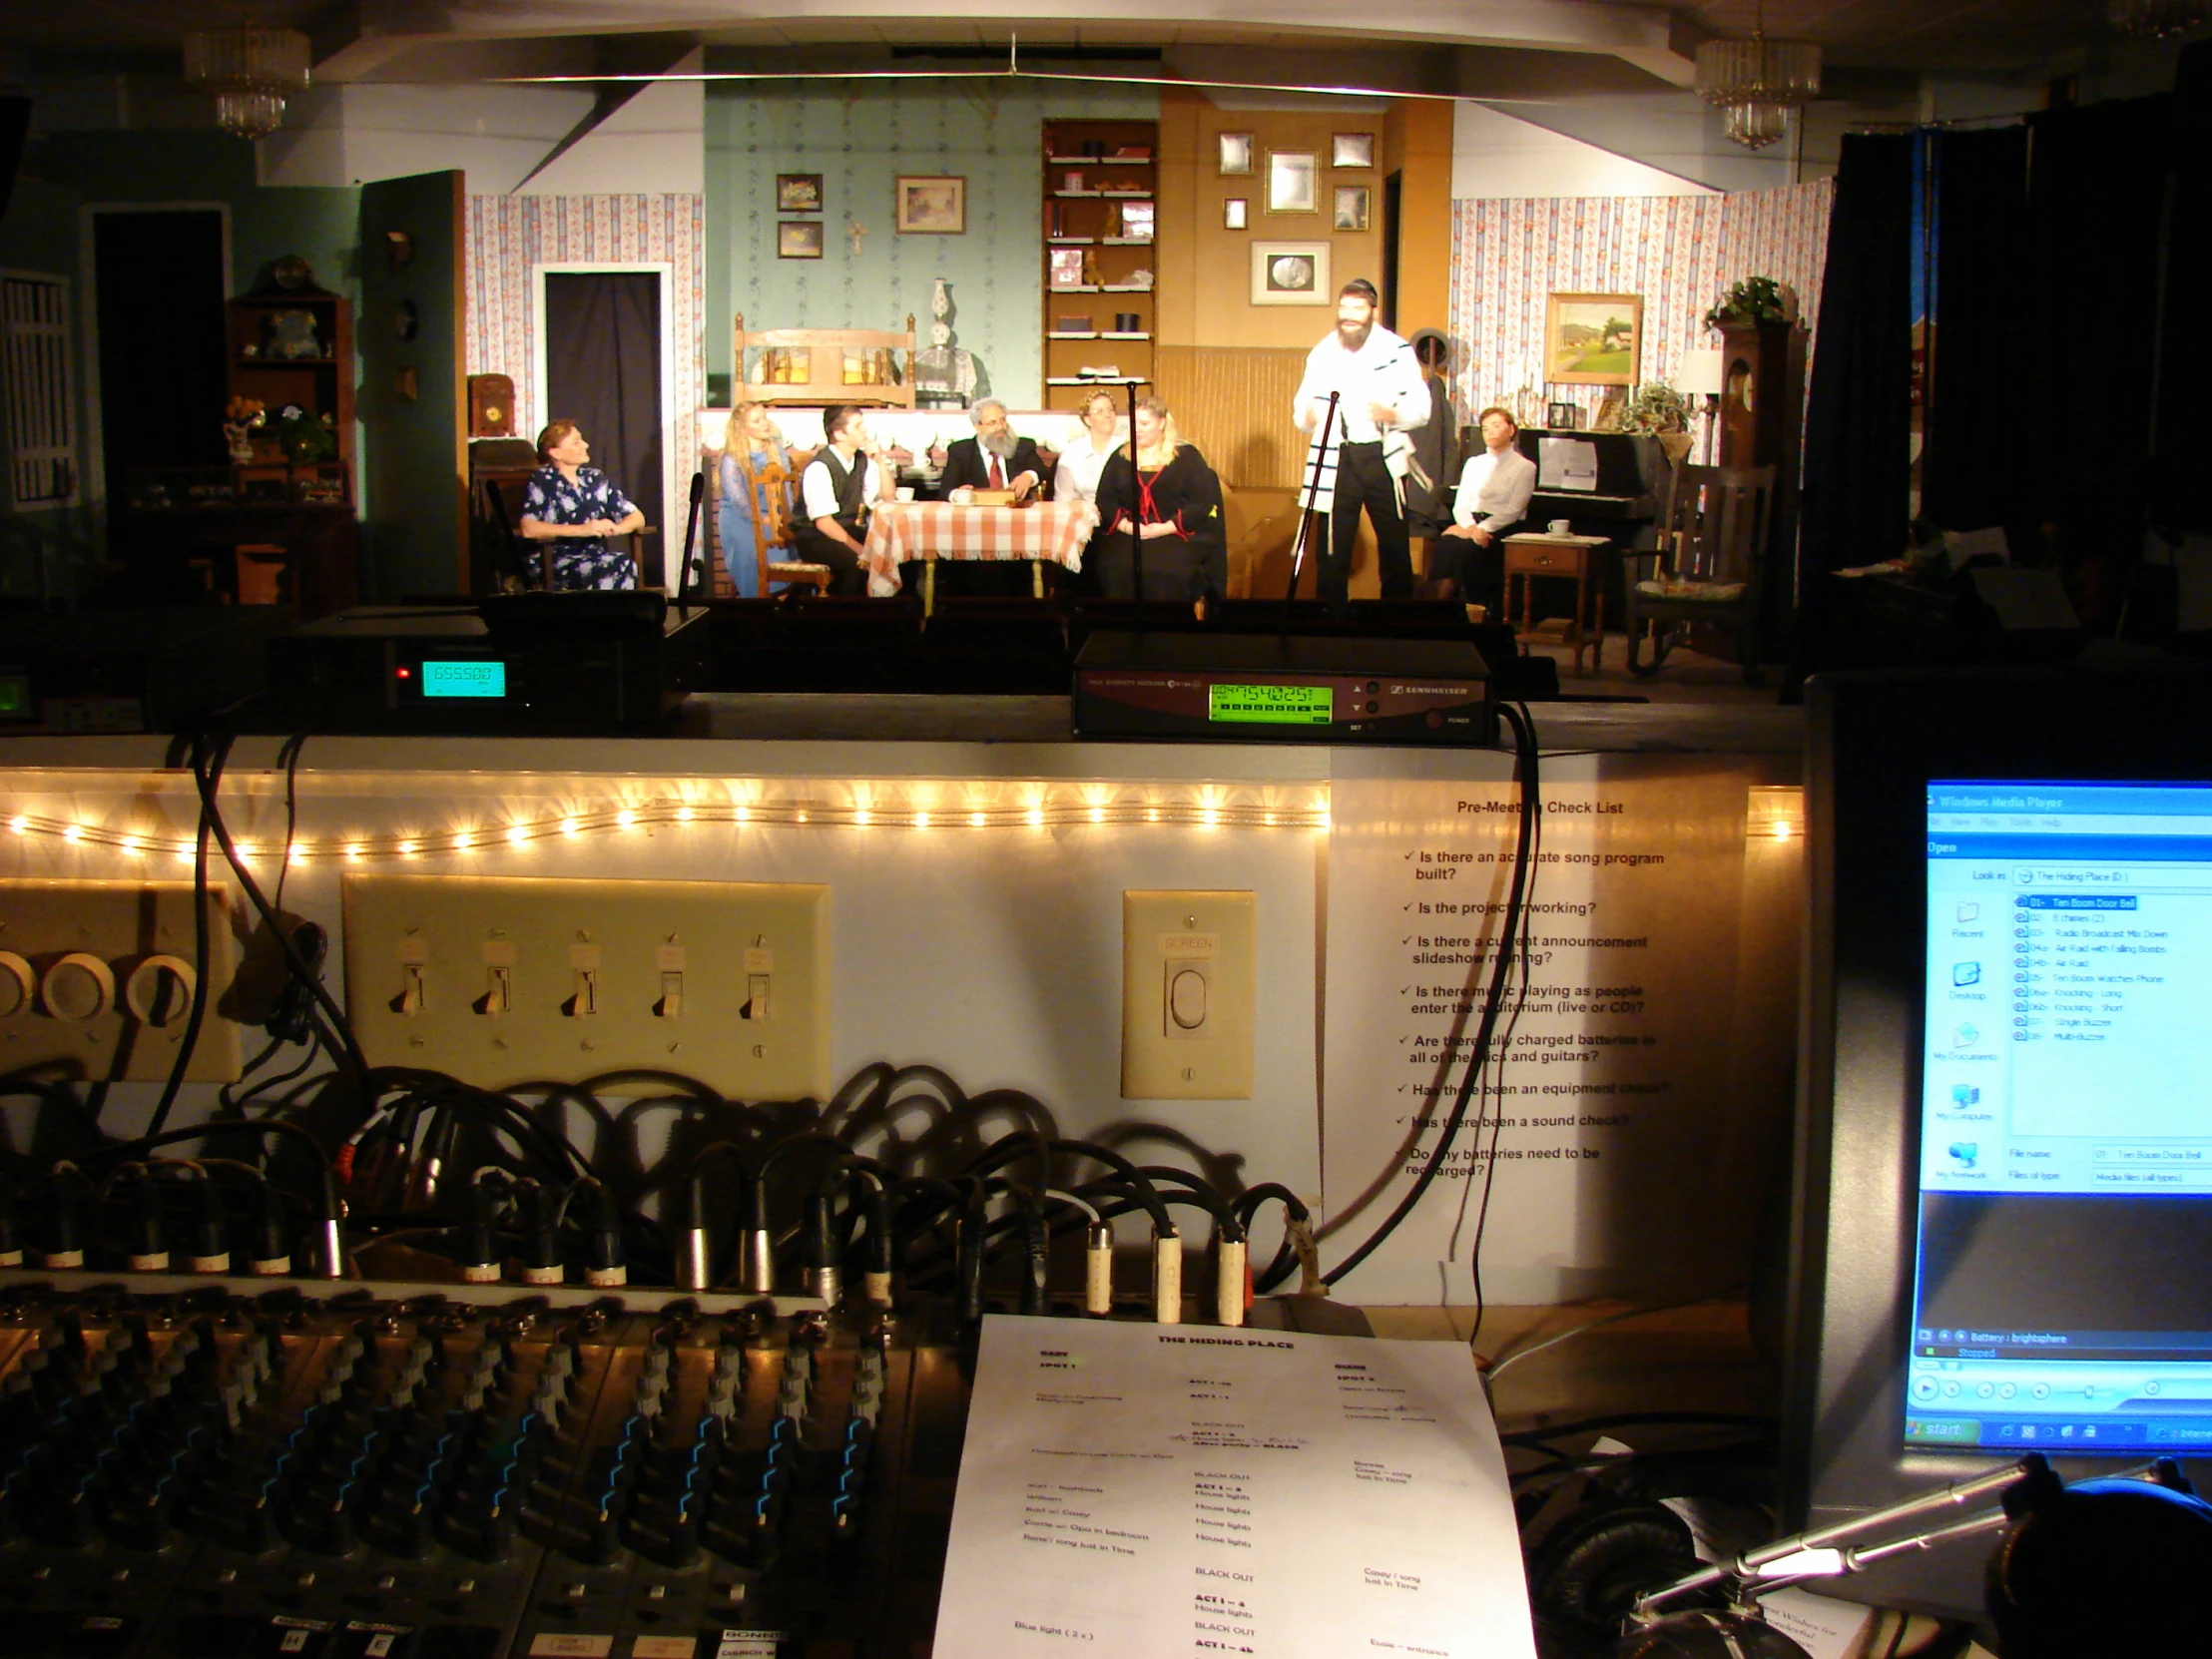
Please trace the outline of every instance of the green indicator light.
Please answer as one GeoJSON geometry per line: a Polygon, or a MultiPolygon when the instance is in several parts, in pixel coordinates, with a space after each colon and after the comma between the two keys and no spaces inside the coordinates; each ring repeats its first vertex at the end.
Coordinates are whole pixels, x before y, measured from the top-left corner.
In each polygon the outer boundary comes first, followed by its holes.
{"type": "Polygon", "coordinates": [[[1218,722],[1312,725],[1329,725],[1333,718],[1333,692],[1328,686],[1215,684],[1209,688],[1209,719],[1218,722]]]}

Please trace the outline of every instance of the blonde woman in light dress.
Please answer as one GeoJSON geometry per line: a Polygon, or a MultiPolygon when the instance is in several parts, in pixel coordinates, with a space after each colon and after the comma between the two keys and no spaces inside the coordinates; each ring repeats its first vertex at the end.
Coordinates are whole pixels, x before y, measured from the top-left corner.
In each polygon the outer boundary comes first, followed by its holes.
{"type": "Polygon", "coordinates": [[[770,561],[789,557],[791,508],[796,473],[793,452],[783,440],[766,405],[751,403],[733,407],[718,471],[719,492],[718,525],[723,563],[740,597],[761,597],[763,546],[766,542],[770,561]]]}

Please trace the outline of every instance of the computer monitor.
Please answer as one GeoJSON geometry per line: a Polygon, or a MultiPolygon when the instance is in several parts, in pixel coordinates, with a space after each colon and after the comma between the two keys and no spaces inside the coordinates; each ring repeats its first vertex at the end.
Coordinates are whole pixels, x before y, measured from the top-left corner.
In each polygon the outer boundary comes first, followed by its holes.
{"type": "MultiPolygon", "coordinates": [[[[1785,1481],[1792,1525],[1828,1525],[2043,1450],[2068,1479],[2162,1456],[2212,1455],[2212,679],[2193,671],[2147,676],[2030,671],[1834,677],[1809,686],[1808,852],[1813,887],[1785,1357],[1785,1481]]],[[[1868,1575],[1823,1585],[1837,1594],[1955,1616],[1978,1614],[1989,1535],[1884,1561],[1868,1575]]]]}

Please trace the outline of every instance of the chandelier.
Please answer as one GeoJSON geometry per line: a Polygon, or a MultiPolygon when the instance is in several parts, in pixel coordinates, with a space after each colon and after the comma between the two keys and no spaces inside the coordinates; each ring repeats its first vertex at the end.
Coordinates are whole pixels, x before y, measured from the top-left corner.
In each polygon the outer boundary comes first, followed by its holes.
{"type": "Polygon", "coordinates": [[[193,31],[184,38],[186,84],[216,94],[218,124],[233,135],[253,141],[280,127],[287,96],[303,90],[309,82],[309,36],[294,30],[242,26],[193,31]]]}
{"type": "Polygon", "coordinates": [[[1748,149],[1760,150],[1780,139],[1786,132],[1788,113],[1818,96],[1821,88],[1821,53],[1818,45],[1796,41],[1769,41],[1765,35],[1762,3],[1751,40],[1713,40],[1698,47],[1695,63],[1697,93],[1708,103],[1726,110],[1725,136],[1748,149]]]}
{"type": "Polygon", "coordinates": [[[2212,18],[2212,7],[2203,0],[2111,0],[2108,13],[2112,25],[2122,34],[2137,38],[2163,40],[2177,37],[2202,27],[2212,18]]]}

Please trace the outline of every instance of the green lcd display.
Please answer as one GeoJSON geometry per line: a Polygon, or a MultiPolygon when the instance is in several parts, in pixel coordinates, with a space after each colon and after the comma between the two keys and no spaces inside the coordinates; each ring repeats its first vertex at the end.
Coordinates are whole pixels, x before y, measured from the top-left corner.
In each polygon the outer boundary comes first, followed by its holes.
{"type": "Polygon", "coordinates": [[[499,660],[442,661],[426,660],[421,664],[420,687],[424,698],[461,698],[484,699],[503,698],[506,694],[506,665],[499,660]]]}
{"type": "Polygon", "coordinates": [[[1209,719],[1218,722],[1319,725],[1329,725],[1333,717],[1333,692],[1328,686],[1215,684],[1209,688],[1209,719]]]}

